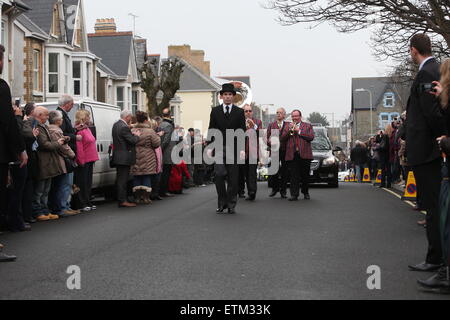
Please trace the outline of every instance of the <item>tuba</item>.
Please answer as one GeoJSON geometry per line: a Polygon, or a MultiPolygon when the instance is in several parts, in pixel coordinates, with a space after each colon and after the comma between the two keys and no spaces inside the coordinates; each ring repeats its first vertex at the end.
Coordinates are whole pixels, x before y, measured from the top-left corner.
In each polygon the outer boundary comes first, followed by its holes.
{"type": "MultiPolygon", "coordinates": [[[[235,97],[234,98],[233,104],[241,108],[248,104],[249,106],[253,101],[253,94],[251,89],[248,85],[243,82],[239,81],[231,81],[231,82],[234,86],[237,93],[235,97]]],[[[219,102],[221,105],[224,101],[220,99],[220,93],[219,96],[219,102]]]]}

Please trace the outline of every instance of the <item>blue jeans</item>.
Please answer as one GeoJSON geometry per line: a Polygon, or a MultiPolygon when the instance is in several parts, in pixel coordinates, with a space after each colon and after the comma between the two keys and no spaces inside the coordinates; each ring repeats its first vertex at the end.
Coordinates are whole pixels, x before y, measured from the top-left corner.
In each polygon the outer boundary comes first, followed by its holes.
{"type": "Polygon", "coordinates": [[[134,187],[140,186],[151,187],[152,184],[151,183],[152,175],[142,175],[138,176],[134,176],[133,179],[133,183],[134,187]]]}
{"type": "Polygon", "coordinates": [[[48,215],[50,212],[48,208],[48,197],[51,186],[52,179],[48,179],[42,180],[37,181],[34,187],[33,206],[32,204],[33,210],[33,216],[36,217],[43,215],[48,215]]]}
{"type": "Polygon", "coordinates": [[[62,208],[63,211],[70,210],[71,208],[70,201],[71,203],[71,197],[72,187],[74,179],[74,174],[73,172],[67,174],[67,178],[62,186],[62,199],[65,199],[65,201],[62,208]]]}
{"type": "Polygon", "coordinates": [[[65,187],[68,183],[69,179],[69,174],[63,174],[53,178],[52,183],[51,190],[49,198],[49,207],[54,215],[59,215],[63,214],[66,209],[67,201],[65,191],[65,187]]]}

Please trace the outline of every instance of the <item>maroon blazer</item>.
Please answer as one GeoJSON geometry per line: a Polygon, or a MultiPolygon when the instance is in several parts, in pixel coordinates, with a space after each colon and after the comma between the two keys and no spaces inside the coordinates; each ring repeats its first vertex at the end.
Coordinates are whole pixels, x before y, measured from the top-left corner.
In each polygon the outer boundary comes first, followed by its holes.
{"type": "Polygon", "coordinates": [[[285,128],[289,128],[290,124],[290,122],[286,121],[285,120],[282,128],[278,127],[278,123],[279,122],[275,121],[269,125],[267,132],[267,145],[270,149],[271,145],[271,141],[270,140],[272,135],[272,131],[279,130],[280,148],[279,150],[280,156],[284,157],[285,156],[286,148],[286,141],[281,141],[281,137],[282,133],[285,128]]]}
{"type": "MultiPolygon", "coordinates": [[[[262,126],[262,122],[263,121],[252,118],[251,120],[256,124],[258,128],[256,134],[258,139],[257,142],[256,146],[252,144],[251,146],[248,139],[246,139],[246,159],[248,160],[250,156],[254,160],[256,156],[256,158],[259,159],[259,140],[260,130],[264,129],[263,128],[262,126]]],[[[254,128],[250,128],[246,131],[255,130],[254,128]]]]}
{"type": "Polygon", "coordinates": [[[294,160],[294,156],[296,151],[298,151],[300,155],[301,159],[313,160],[313,156],[311,144],[315,137],[313,128],[310,123],[301,122],[299,134],[294,134],[292,137],[290,134],[289,126],[285,126],[285,127],[281,134],[281,141],[286,142],[286,149],[285,160],[290,161],[294,160]]]}

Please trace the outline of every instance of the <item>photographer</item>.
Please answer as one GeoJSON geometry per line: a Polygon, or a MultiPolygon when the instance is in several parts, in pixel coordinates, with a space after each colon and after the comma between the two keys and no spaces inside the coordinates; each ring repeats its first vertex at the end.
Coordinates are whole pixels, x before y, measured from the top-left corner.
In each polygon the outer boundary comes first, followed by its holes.
{"type": "Polygon", "coordinates": [[[441,65],[441,76],[440,81],[434,81],[433,84],[436,87],[430,93],[439,98],[436,102],[436,106],[441,109],[445,119],[446,127],[445,135],[438,138],[440,145],[442,151],[447,160],[446,163],[442,170],[444,180],[441,187],[440,212],[441,224],[440,226],[444,265],[437,273],[427,280],[419,280],[419,284],[425,288],[430,289],[438,289],[447,293],[450,292],[450,233],[450,217],[449,208],[446,204],[449,197],[449,184],[448,186],[449,173],[450,139],[446,137],[450,131],[450,115],[449,111],[450,81],[450,59],[448,59],[441,65]]]}
{"type": "Polygon", "coordinates": [[[412,271],[430,272],[437,271],[442,263],[442,249],[440,235],[440,217],[438,209],[441,180],[441,154],[436,139],[446,134],[444,120],[438,106],[436,97],[430,94],[431,84],[440,78],[439,66],[437,62],[432,56],[432,48],[430,38],[424,34],[417,34],[412,37],[410,44],[410,52],[412,60],[419,66],[419,71],[413,85],[407,107],[406,134],[406,143],[408,155],[408,162],[412,167],[417,183],[417,188],[423,207],[426,211],[428,248],[425,262],[409,266],[412,271]]]}

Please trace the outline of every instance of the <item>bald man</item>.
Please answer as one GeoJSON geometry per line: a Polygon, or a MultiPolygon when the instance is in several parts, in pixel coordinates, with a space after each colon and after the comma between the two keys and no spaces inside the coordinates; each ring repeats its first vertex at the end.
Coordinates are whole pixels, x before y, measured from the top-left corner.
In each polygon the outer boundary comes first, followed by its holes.
{"type": "MultiPolygon", "coordinates": [[[[273,188],[269,197],[274,197],[279,191],[281,195],[281,198],[286,199],[287,197],[287,189],[288,175],[287,164],[285,160],[286,146],[286,142],[280,143],[279,156],[280,166],[278,172],[274,175],[269,177],[269,187],[273,188]]],[[[276,113],[277,118],[274,122],[269,125],[267,132],[267,143],[270,148],[271,142],[270,140],[275,131],[278,131],[279,133],[278,137],[282,137],[281,136],[282,131],[290,127],[290,122],[285,121],[286,117],[286,110],[283,108],[279,108],[276,113]]]]}

